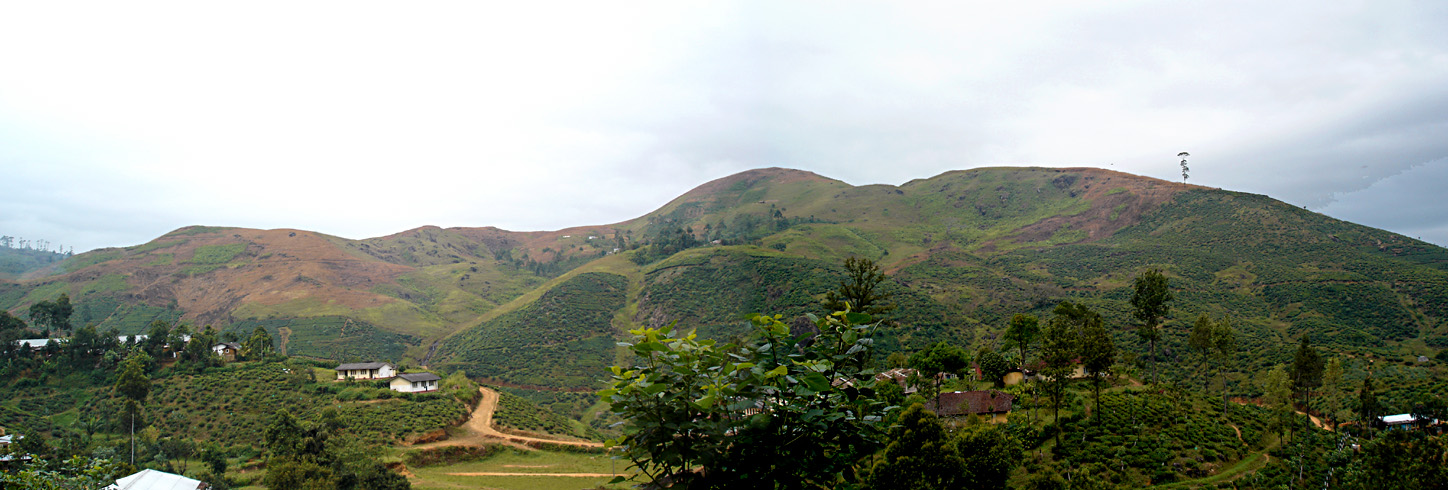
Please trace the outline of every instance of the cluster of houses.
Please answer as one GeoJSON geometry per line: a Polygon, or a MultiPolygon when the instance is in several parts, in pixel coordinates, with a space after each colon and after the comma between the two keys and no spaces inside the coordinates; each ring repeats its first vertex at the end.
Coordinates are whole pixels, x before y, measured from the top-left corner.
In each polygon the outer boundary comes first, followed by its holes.
{"type": "Polygon", "coordinates": [[[377,380],[390,379],[389,388],[394,391],[409,393],[431,392],[437,390],[441,379],[438,375],[429,372],[415,373],[397,373],[396,367],[391,364],[383,362],[365,362],[363,363],[346,363],[338,365],[335,369],[338,381],[361,380],[377,380]]]}

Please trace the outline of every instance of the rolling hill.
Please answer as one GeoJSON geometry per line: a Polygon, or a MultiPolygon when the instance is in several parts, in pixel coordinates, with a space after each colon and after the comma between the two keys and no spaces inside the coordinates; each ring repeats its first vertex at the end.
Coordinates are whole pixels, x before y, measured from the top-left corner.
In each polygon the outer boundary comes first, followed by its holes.
{"type": "Polygon", "coordinates": [[[1393,358],[1434,354],[1448,343],[1448,250],[1410,238],[1326,217],[1262,196],[1181,184],[1093,168],[990,168],[951,172],[898,185],[854,186],[808,172],[773,168],[748,171],[700,185],[650,214],[626,222],[545,232],[513,232],[491,228],[419,228],[384,237],[355,241],[301,230],[262,230],[196,226],[176,230],[141,246],[92,251],[29,272],[0,286],[0,306],[22,317],[30,304],[68,293],[77,307],[71,321],[135,334],[157,318],[247,331],[261,325],[282,338],[288,353],[335,359],[381,358],[456,368],[503,384],[564,391],[593,389],[618,354],[612,343],[636,325],[672,322],[721,338],[745,334],[743,316],[756,311],[796,316],[819,311],[819,300],[838,283],[844,257],[863,256],[883,265],[899,309],[879,337],[883,351],[914,349],[939,340],[997,346],[1000,329],[1013,313],[1044,314],[1061,299],[1077,299],[1102,312],[1113,325],[1119,346],[1141,350],[1130,330],[1128,284],[1144,268],[1159,267],[1170,277],[1178,295],[1163,350],[1179,351],[1187,326],[1198,314],[1233,315],[1251,352],[1245,367],[1283,361],[1300,334],[1342,351],[1393,358]]]}

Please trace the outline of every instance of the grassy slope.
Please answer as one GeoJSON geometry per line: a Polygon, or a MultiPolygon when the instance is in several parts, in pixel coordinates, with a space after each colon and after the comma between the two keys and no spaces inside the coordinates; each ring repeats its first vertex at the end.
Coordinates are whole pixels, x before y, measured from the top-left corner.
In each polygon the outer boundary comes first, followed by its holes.
{"type": "MultiPolygon", "coordinates": [[[[316,417],[326,407],[337,407],[344,423],[370,443],[390,444],[418,434],[439,430],[459,420],[469,409],[464,403],[439,394],[410,400],[392,397],[394,393],[367,383],[340,384],[321,377],[312,381],[308,364],[246,362],[210,369],[200,374],[180,374],[164,369],[156,375],[141,417],[164,434],[183,434],[190,438],[228,446],[261,444],[257,439],[278,409],[286,409],[304,420],[316,417]]],[[[98,420],[100,432],[122,433],[122,405],[108,382],[90,383],[82,377],[64,378],[55,377],[38,386],[10,384],[0,388],[6,402],[0,404],[0,423],[7,427],[43,431],[59,429],[79,430],[76,421],[98,420]]]]}

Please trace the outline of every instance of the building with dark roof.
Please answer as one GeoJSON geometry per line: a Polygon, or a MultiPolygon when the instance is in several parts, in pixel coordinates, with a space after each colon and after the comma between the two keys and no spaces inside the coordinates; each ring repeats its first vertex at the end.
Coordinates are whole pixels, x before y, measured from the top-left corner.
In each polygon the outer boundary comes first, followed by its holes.
{"type": "Polygon", "coordinates": [[[936,406],[936,399],[927,400],[925,408],[934,412],[941,417],[951,417],[977,415],[990,422],[1005,422],[1007,416],[1012,409],[1014,399],[1012,395],[995,390],[985,390],[981,391],[958,391],[939,394],[939,407],[936,406]]]}
{"type": "Polygon", "coordinates": [[[347,380],[386,379],[393,378],[396,374],[395,367],[389,363],[381,362],[369,362],[365,363],[348,363],[340,365],[335,368],[338,380],[347,380]]]}
{"type": "Polygon", "coordinates": [[[437,391],[441,377],[435,374],[427,372],[409,373],[400,374],[390,382],[389,388],[395,391],[411,393],[437,391]]]}

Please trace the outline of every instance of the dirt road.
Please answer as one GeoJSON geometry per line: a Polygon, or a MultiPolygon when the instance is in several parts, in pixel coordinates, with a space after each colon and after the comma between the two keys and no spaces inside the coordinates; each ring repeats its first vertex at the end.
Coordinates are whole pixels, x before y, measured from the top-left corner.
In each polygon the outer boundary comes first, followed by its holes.
{"type": "Polygon", "coordinates": [[[441,441],[417,445],[417,448],[469,445],[478,445],[484,442],[500,442],[511,446],[532,450],[526,444],[532,442],[587,447],[603,447],[601,443],[590,441],[551,439],[509,434],[498,431],[492,425],[493,414],[496,410],[500,395],[494,390],[484,387],[479,387],[482,399],[467,421],[462,426],[469,434],[458,437],[454,437],[441,441]]]}

